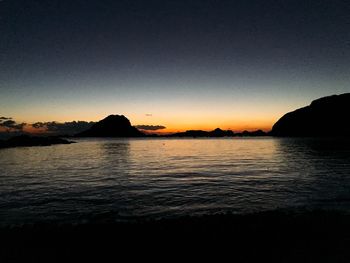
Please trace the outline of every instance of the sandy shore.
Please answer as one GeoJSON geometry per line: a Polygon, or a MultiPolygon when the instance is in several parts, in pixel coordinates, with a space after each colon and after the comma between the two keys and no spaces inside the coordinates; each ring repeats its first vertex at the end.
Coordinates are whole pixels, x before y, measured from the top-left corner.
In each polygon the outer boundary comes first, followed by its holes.
{"type": "Polygon", "coordinates": [[[126,262],[132,259],[160,259],[166,262],[172,259],[184,259],[190,257],[200,259],[211,258],[217,262],[224,258],[234,262],[259,262],[263,259],[276,262],[350,262],[350,215],[335,211],[309,211],[304,213],[290,212],[267,212],[245,215],[218,215],[199,217],[189,217],[174,219],[149,221],[145,220],[129,223],[114,223],[106,221],[99,221],[76,225],[60,224],[42,224],[17,227],[6,227],[1,229],[1,262],[15,262],[31,260],[38,262],[63,262],[73,259],[77,260],[94,259],[98,261],[111,257],[116,261],[126,262]],[[126,256],[128,260],[122,260],[122,256],[126,256]]]}

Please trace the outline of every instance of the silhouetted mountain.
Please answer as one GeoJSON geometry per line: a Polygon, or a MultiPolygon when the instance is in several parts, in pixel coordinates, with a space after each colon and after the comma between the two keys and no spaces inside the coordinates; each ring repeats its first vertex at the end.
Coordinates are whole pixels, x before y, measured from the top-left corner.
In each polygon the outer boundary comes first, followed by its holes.
{"type": "Polygon", "coordinates": [[[207,131],[199,130],[186,130],[188,131],[176,133],[168,135],[168,136],[173,137],[208,137],[208,133],[207,131]]]}
{"type": "Polygon", "coordinates": [[[110,115],[102,120],[96,123],[89,129],[83,132],[76,134],[77,137],[140,137],[145,135],[136,128],[132,126],[129,120],[123,115],[110,115]]]}
{"type": "Polygon", "coordinates": [[[176,133],[169,136],[173,137],[230,137],[234,136],[234,132],[230,130],[225,131],[218,128],[216,128],[216,129],[212,131],[194,130],[189,130],[184,132],[176,133]]]}
{"type": "Polygon", "coordinates": [[[314,101],[308,106],[293,111],[286,114],[275,123],[272,129],[271,134],[274,136],[350,136],[350,125],[348,113],[350,109],[350,93],[339,95],[335,95],[321,98],[314,101]]]}
{"type": "Polygon", "coordinates": [[[267,136],[268,136],[268,133],[265,132],[261,130],[258,130],[250,132],[245,130],[246,131],[244,131],[240,133],[236,133],[235,135],[237,136],[248,137],[253,136],[251,137],[267,136]]]}
{"type": "Polygon", "coordinates": [[[0,141],[0,148],[9,148],[13,147],[30,146],[48,146],[56,144],[68,144],[73,143],[73,142],[63,139],[56,137],[33,137],[26,135],[21,135],[19,136],[13,137],[5,141],[0,141]]]}
{"type": "Polygon", "coordinates": [[[219,129],[221,128],[217,128],[214,130],[209,132],[209,137],[230,137],[234,136],[234,132],[230,130],[226,130],[226,131],[219,129]]]}

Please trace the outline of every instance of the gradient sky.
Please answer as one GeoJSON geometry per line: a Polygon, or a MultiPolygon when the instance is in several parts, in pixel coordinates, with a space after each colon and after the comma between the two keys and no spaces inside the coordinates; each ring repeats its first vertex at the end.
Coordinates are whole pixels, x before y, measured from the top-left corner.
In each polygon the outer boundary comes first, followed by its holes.
{"type": "Polygon", "coordinates": [[[179,131],[189,129],[212,129],[217,127],[236,130],[261,128],[268,130],[277,119],[287,112],[308,104],[314,99],[328,95],[350,92],[350,1],[324,0],[313,1],[303,0],[233,0],[149,1],[125,0],[121,1],[57,0],[1,0],[0,5],[0,116],[12,117],[18,121],[30,122],[45,121],[99,120],[110,114],[125,114],[134,125],[163,125],[167,127],[166,131],[179,131]]]}

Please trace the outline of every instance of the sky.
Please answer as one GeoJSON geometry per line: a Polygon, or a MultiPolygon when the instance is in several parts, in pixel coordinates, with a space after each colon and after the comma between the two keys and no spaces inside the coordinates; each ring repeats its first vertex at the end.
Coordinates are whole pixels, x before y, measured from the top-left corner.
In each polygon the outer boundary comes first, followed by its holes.
{"type": "Polygon", "coordinates": [[[129,118],[133,125],[150,125],[167,127],[161,131],[169,132],[197,129],[211,130],[217,127],[238,131],[260,129],[268,130],[284,113],[309,104],[313,100],[321,97],[350,91],[350,1],[324,0],[263,0],[201,0],[168,0],[117,0],[103,1],[77,0],[73,1],[57,0],[1,0],[0,5],[0,115],[20,123],[50,122],[97,121],[111,114],[123,114],[129,118]]]}

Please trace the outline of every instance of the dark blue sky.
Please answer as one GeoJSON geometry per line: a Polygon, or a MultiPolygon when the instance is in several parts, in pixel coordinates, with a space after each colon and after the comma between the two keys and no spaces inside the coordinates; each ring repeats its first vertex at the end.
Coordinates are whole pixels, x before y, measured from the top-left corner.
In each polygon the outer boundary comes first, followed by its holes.
{"type": "Polygon", "coordinates": [[[49,0],[43,1],[2,0],[0,7],[0,115],[14,117],[23,121],[71,120],[76,119],[97,120],[111,113],[122,113],[130,117],[135,124],[160,124],[175,129],[192,126],[206,128],[213,122],[213,127],[221,125],[225,128],[256,126],[266,127],[287,111],[307,104],[313,99],[323,96],[350,91],[350,5],[348,1],[267,0],[207,1],[80,1],[49,0]]]}

